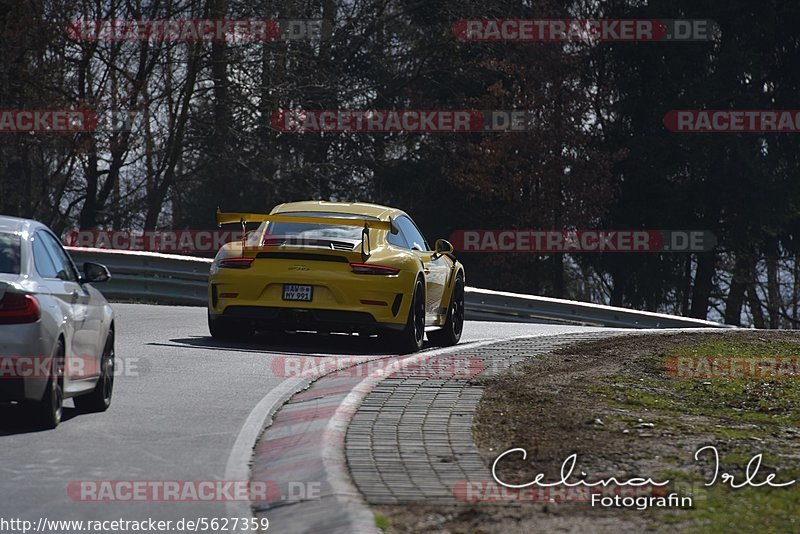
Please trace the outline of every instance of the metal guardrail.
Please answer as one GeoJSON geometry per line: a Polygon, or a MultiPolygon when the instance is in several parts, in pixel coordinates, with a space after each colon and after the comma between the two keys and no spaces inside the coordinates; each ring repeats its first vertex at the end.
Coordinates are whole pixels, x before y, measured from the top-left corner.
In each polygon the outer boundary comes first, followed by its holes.
{"type": "MultiPolygon", "coordinates": [[[[205,306],[207,302],[207,278],[212,259],[144,252],[86,248],[66,247],[78,265],[88,260],[105,264],[112,274],[112,279],[100,287],[105,296],[112,300],[147,302],[184,305],[205,306]]],[[[691,328],[704,327],[733,328],[730,326],[710,321],[568,300],[467,287],[465,291],[466,315],[468,319],[479,320],[534,323],[550,323],[635,328],[691,328]]]]}
{"type": "Polygon", "coordinates": [[[203,306],[207,305],[207,290],[208,272],[212,259],[144,252],[72,247],[66,247],[79,267],[86,261],[98,262],[107,266],[112,275],[112,279],[98,287],[106,297],[113,300],[162,303],[169,304],[203,306]]]}
{"type": "Polygon", "coordinates": [[[468,318],[490,320],[499,320],[517,322],[546,322],[550,323],[629,328],[733,328],[732,326],[705,320],[671,315],[554,298],[528,295],[467,287],[465,291],[465,302],[468,318]]]}

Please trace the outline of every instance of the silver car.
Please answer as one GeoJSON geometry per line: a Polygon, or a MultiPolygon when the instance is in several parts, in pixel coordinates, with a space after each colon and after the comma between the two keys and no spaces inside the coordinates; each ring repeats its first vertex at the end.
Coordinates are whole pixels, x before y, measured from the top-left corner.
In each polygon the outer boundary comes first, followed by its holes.
{"type": "Polygon", "coordinates": [[[44,428],[55,428],[61,420],[63,399],[73,398],[77,410],[89,412],[104,411],[110,406],[114,375],[114,314],[104,296],[91,284],[108,280],[111,276],[104,265],[88,262],[83,265],[83,273],[79,272],[58,238],[48,227],[35,221],[0,215],[0,402],[15,402],[27,409],[34,424],[44,428]]]}

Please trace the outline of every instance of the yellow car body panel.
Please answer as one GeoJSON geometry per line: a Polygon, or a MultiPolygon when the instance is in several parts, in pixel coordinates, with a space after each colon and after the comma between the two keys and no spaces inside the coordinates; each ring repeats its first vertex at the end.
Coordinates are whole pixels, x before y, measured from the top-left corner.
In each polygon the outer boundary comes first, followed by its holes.
{"type": "Polygon", "coordinates": [[[373,204],[310,201],[284,204],[275,207],[269,214],[233,213],[217,213],[219,223],[261,222],[258,230],[249,233],[245,242],[231,242],[221,248],[212,264],[209,281],[209,316],[256,322],[265,327],[330,331],[372,331],[382,329],[402,329],[406,324],[416,281],[421,278],[426,284],[426,326],[444,325],[456,275],[464,272],[461,264],[448,255],[409,249],[394,245],[387,240],[394,220],[408,216],[401,210],[373,204]],[[352,229],[344,245],[332,237],[333,245],[320,238],[295,242],[271,239],[273,226],[280,223],[303,224],[321,224],[352,229]],[[285,300],[284,287],[289,286],[311,286],[311,301],[285,300]],[[394,274],[357,274],[351,264],[397,269],[394,274]],[[255,258],[248,268],[224,268],[223,259],[255,258]],[[356,232],[360,237],[365,231],[368,238],[352,239],[356,232]],[[362,254],[362,240],[366,255],[362,254]]]}

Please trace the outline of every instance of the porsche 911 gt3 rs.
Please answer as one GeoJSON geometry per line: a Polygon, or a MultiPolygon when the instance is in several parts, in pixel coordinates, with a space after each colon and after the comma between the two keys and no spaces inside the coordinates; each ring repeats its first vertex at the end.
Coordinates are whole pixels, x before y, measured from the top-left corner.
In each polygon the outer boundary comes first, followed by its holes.
{"type": "Polygon", "coordinates": [[[373,204],[306,201],[279,205],[268,214],[217,212],[217,224],[261,223],[256,230],[248,233],[243,240],[229,243],[220,248],[210,268],[208,299],[208,319],[210,332],[215,338],[242,339],[257,330],[280,331],[355,332],[366,335],[376,334],[387,338],[401,354],[420,350],[427,329],[428,340],[439,345],[455,345],[461,337],[464,318],[464,267],[454,258],[452,244],[440,238],[432,250],[412,219],[401,210],[373,204]]]}

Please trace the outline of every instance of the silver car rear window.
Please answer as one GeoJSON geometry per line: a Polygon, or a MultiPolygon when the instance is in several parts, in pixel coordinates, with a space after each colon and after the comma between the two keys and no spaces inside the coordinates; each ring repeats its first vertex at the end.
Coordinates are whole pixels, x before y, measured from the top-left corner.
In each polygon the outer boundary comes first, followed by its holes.
{"type": "Polygon", "coordinates": [[[19,235],[5,232],[0,232],[0,273],[9,274],[20,274],[20,267],[21,241],[19,235]]]}

